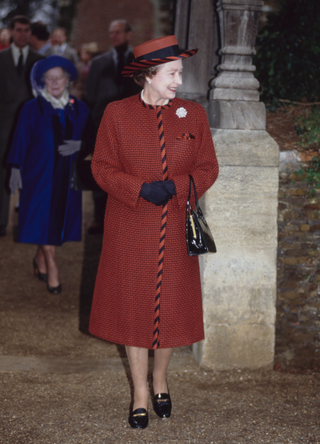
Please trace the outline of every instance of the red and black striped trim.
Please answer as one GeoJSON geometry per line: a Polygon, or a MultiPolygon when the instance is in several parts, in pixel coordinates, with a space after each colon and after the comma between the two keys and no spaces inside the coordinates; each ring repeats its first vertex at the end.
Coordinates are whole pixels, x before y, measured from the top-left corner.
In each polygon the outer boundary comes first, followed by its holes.
{"type": "Polygon", "coordinates": [[[170,56],[163,58],[157,58],[149,60],[138,60],[136,59],[127,66],[126,66],[122,72],[122,75],[125,77],[132,76],[136,73],[144,69],[166,63],[181,59],[188,58],[194,55],[198,52],[198,49],[194,49],[183,52],[178,55],[170,56]]]}
{"type": "Polygon", "coordinates": [[[140,56],[135,56],[135,62],[157,59],[165,58],[171,56],[179,56],[181,53],[181,51],[178,44],[176,44],[153,50],[153,51],[145,53],[140,56]]]}
{"type": "MultiPolygon", "coordinates": [[[[159,254],[158,262],[157,279],[155,302],[154,323],[153,339],[152,348],[156,349],[160,347],[160,329],[159,331],[160,319],[161,285],[162,281],[163,269],[164,256],[165,244],[166,226],[167,222],[167,211],[168,205],[166,204],[162,208],[161,225],[160,231],[159,254]]],[[[161,157],[163,176],[163,181],[168,180],[168,175],[166,159],[166,154],[165,141],[162,117],[161,106],[157,106],[157,120],[158,126],[159,138],[161,157]]]]}
{"type": "MultiPolygon", "coordinates": [[[[153,338],[152,349],[156,349],[160,347],[160,306],[161,286],[162,280],[165,244],[165,240],[167,219],[167,210],[168,206],[166,203],[162,210],[160,232],[160,234],[158,264],[157,274],[156,293],[155,299],[154,318],[153,338]]],[[[164,180],[168,180],[168,172],[166,158],[165,136],[164,131],[161,111],[170,107],[173,100],[169,100],[168,104],[161,106],[150,105],[144,102],[140,92],[139,99],[145,108],[157,111],[157,120],[159,139],[161,157],[163,177],[161,178],[164,180]]]]}

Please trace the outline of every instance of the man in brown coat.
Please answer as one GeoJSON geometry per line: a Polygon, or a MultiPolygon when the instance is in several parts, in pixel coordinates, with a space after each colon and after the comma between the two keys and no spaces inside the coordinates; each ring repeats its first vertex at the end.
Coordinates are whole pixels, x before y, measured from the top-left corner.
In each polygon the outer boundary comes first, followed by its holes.
{"type": "Polygon", "coordinates": [[[9,48],[0,51],[0,158],[0,236],[6,235],[6,228],[8,220],[10,193],[8,187],[7,180],[6,155],[9,149],[19,112],[23,103],[33,98],[30,82],[30,72],[34,63],[43,57],[28,47],[31,33],[29,17],[21,16],[14,16],[11,22],[10,26],[13,42],[9,48]]]}

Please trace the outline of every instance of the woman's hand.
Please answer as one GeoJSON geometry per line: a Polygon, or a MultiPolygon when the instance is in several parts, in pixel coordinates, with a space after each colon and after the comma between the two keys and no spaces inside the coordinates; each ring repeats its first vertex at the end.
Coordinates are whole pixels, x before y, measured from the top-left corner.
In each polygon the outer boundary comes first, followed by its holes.
{"type": "Polygon", "coordinates": [[[154,181],[151,183],[143,183],[140,193],[141,197],[157,206],[165,205],[172,196],[176,194],[174,182],[172,181],[154,181]]]}
{"type": "Polygon", "coordinates": [[[169,199],[171,199],[173,195],[176,195],[176,191],[174,182],[171,180],[167,180],[162,182],[165,188],[170,195],[169,199]]]}
{"type": "Polygon", "coordinates": [[[63,145],[58,146],[58,150],[61,156],[68,156],[74,154],[74,153],[79,151],[81,147],[81,140],[76,141],[74,140],[65,140],[63,145]]]}
{"type": "Polygon", "coordinates": [[[11,173],[11,174],[9,182],[9,186],[12,194],[15,194],[15,191],[20,188],[21,190],[22,188],[22,181],[20,169],[13,167],[12,166],[11,173]]]}

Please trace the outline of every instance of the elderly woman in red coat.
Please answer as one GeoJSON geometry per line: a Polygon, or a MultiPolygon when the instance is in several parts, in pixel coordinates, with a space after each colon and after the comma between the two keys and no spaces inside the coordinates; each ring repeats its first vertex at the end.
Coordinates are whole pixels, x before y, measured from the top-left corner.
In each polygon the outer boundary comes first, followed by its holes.
{"type": "Polygon", "coordinates": [[[147,375],[148,369],[148,349],[154,349],[153,390],[154,394],[153,405],[158,417],[169,417],[171,413],[171,403],[166,378],[167,369],[174,347],[189,345],[204,338],[201,289],[198,258],[187,255],[185,227],[186,209],[189,187],[189,175],[193,176],[200,197],[214,183],[218,174],[218,166],[205,110],[199,104],[175,98],[177,89],[182,83],[182,60],[194,55],[198,50],[180,51],[175,35],[147,41],[134,49],[135,60],[122,72],[126,76],[133,76],[144,88],[140,95],[112,103],[107,106],[99,130],[92,162],[93,175],[100,186],[109,196],[105,215],[103,247],[95,287],[90,323],[90,332],[103,339],[125,345],[134,387],[134,397],[128,423],[134,428],[145,428],[148,423],[147,407],[148,403],[147,375]]]}

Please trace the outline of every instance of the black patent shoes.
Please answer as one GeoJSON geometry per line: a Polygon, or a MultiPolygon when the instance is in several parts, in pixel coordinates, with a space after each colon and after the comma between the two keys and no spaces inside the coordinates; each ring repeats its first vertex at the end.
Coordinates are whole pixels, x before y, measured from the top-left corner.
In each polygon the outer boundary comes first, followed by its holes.
{"type": "Polygon", "coordinates": [[[143,429],[147,427],[148,423],[148,414],[145,408],[138,408],[131,413],[129,417],[129,423],[132,428],[141,429],[143,429]]]}
{"type": "Polygon", "coordinates": [[[154,409],[157,415],[161,418],[169,418],[171,414],[172,403],[171,402],[170,395],[166,393],[160,393],[154,396],[154,409]]]}

